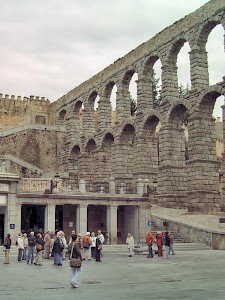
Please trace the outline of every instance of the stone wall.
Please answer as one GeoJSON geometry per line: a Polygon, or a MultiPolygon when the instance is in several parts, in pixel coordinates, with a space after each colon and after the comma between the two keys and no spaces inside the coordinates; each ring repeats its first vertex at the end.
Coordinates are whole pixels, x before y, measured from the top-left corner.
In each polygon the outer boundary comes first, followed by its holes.
{"type": "Polygon", "coordinates": [[[53,124],[53,119],[52,117],[50,101],[44,97],[35,96],[25,97],[21,98],[21,96],[17,96],[11,95],[12,96],[0,94],[0,130],[8,128],[12,128],[19,125],[24,124],[53,124]]]}
{"type": "Polygon", "coordinates": [[[26,165],[21,162],[7,158],[10,162],[10,172],[15,173],[23,177],[39,177],[40,175],[39,169],[43,170],[43,174],[54,174],[59,171],[58,168],[61,159],[60,156],[60,151],[64,146],[64,137],[65,133],[56,128],[48,127],[42,130],[33,127],[33,129],[22,130],[19,132],[9,134],[0,138],[0,157],[5,155],[10,154],[14,157],[33,165],[33,169],[29,168],[29,165],[26,165]],[[34,168],[36,167],[37,170],[36,175],[34,168]]]}

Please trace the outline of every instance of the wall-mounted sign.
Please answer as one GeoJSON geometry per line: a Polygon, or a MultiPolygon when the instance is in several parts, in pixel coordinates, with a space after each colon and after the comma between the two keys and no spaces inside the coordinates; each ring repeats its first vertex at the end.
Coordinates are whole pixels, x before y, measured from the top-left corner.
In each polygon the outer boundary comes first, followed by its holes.
{"type": "Polygon", "coordinates": [[[69,222],[69,226],[70,228],[73,227],[73,222],[69,222]]]}
{"type": "Polygon", "coordinates": [[[7,206],[7,195],[0,195],[0,206],[7,206]]]}
{"type": "Polygon", "coordinates": [[[9,190],[9,184],[5,183],[0,183],[0,192],[8,192],[9,190]]]}
{"type": "Polygon", "coordinates": [[[10,224],[10,229],[15,229],[15,224],[10,224]]]}

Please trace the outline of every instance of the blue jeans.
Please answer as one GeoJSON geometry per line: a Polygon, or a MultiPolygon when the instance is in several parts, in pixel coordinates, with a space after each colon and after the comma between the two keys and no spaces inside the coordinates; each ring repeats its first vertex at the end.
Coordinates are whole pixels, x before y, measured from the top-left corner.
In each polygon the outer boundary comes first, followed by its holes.
{"type": "Polygon", "coordinates": [[[75,287],[77,287],[78,282],[81,271],[81,268],[77,268],[71,267],[71,273],[72,277],[71,280],[71,284],[75,287]]]}
{"type": "Polygon", "coordinates": [[[168,258],[170,250],[170,247],[165,245],[165,258],[168,258]]]}
{"type": "Polygon", "coordinates": [[[27,247],[24,247],[23,252],[22,260],[23,258],[23,260],[27,260],[27,247]]]}
{"type": "Polygon", "coordinates": [[[149,245],[148,246],[148,255],[149,257],[153,257],[153,253],[152,246],[151,244],[149,245]]]}
{"type": "Polygon", "coordinates": [[[28,255],[27,260],[28,264],[31,259],[31,263],[33,263],[35,252],[35,246],[28,246],[28,255]]]}
{"type": "Polygon", "coordinates": [[[54,264],[57,265],[62,264],[62,253],[56,253],[55,251],[54,256],[54,264]]]}

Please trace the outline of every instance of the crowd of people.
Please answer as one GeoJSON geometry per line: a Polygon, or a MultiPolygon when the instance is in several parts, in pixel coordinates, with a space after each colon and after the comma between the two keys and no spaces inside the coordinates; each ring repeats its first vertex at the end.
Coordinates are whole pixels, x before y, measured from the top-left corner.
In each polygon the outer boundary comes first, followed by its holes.
{"type": "MultiPolygon", "coordinates": [[[[80,234],[77,235],[74,229],[67,240],[63,231],[59,231],[55,233],[48,231],[44,234],[39,231],[36,235],[33,230],[28,233],[24,232],[19,233],[16,241],[17,251],[18,251],[17,258],[18,262],[26,261],[27,264],[33,264],[38,266],[42,266],[42,259],[52,259],[55,266],[62,266],[62,262],[68,255],[68,259],[75,258],[79,258],[81,261],[94,259],[97,262],[101,262],[101,257],[102,245],[104,242],[104,236],[99,229],[96,234],[93,232],[88,232],[84,235],[80,234]]],[[[7,234],[4,243],[5,259],[4,264],[10,264],[10,249],[12,245],[10,234],[7,234]]],[[[77,283],[79,279],[81,267],[71,267],[71,272],[72,276],[71,281],[71,286],[74,288],[78,287],[77,283]]]]}
{"type": "MultiPolygon", "coordinates": [[[[63,231],[59,231],[55,233],[48,231],[45,233],[38,232],[36,235],[34,231],[19,233],[16,243],[18,251],[17,258],[18,262],[26,261],[27,264],[33,264],[41,267],[43,259],[52,259],[54,265],[59,267],[62,266],[62,261],[68,257],[69,261],[76,259],[80,260],[80,266],[70,264],[71,270],[71,287],[76,288],[78,287],[78,282],[81,270],[82,261],[85,260],[89,261],[93,259],[97,262],[101,262],[102,254],[102,246],[104,242],[104,236],[99,229],[96,234],[93,232],[87,232],[83,235],[79,233],[77,236],[75,230],[73,230],[69,238],[66,238],[63,231]]],[[[153,258],[153,245],[156,244],[157,248],[155,252],[158,256],[168,258],[170,254],[175,255],[173,247],[174,241],[173,235],[166,231],[165,233],[159,232],[154,236],[151,231],[146,234],[146,243],[148,246],[148,254],[147,258],[153,258]]],[[[12,243],[10,236],[8,233],[4,241],[5,255],[5,264],[10,264],[10,250],[12,243]]],[[[126,239],[126,243],[128,247],[129,257],[132,257],[134,253],[134,249],[135,245],[134,238],[129,232],[126,239]]]]}
{"type": "MultiPolygon", "coordinates": [[[[168,258],[170,254],[175,255],[173,246],[174,244],[174,236],[167,231],[163,233],[159,230],[155,236],[154,236],[151,231],[146,233],[146,243],[148,246],[148,254],[147,258],[153,258],[153,245],[156,244],[157,248],[158,249],[154,252],[159,256],[157,257],[163,257],[168,258]]],[[[129,255],[131,258],[134,253],[134,239],[130,232],[127,234],[126,243],[128,247],[129,255]]]]}

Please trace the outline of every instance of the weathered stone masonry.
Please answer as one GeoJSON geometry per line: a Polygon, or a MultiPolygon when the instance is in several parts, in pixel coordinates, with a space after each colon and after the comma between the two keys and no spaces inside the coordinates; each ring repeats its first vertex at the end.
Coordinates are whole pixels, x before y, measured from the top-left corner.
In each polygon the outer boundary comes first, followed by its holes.
{"type": "MultiPolygon", "coordinates": [[[[60,149],[55,150],[55,159],[50,160],[45,166],[43,152],[37,165],[47,172],[48,169],[54,170],[53,165],[57,161],[58,165],[54,165],[61,173],[69,173],[70,178],[77,184],[80,179],[84,179],[92,191],[97,190],[99,186],[109,182],[110,176],[115,176],[115,183],[124,183],[131,192],[135,192],[138,178],[148,179],[151,188],[157,180],[157,200],[160,205],[171,207],[187,207],[191,210],[200,210],[213,213],[217,204],[221,204],[218,192],[218,183],[220,163],[216,159],[214,124],[212,112],[216,99],[221,95],[225,95],[225,77],[215,85],[209,87],[209,80],[207,54],[205,47],[209,33],[216,25],[221,24],[225,29],[225,5],[224,0],[212,0],[195,12],[178,21],[109,66],[50,105],[48,111],[51,124],[62,125],[66,126],[65,140],[60,145],[60,149]],[[191,90],[185,98],[180,100],[178,90],[177,65],[177,55],[185,42],[189,42],[190,50],[191,90]],[[161,60],[162,68],[162,103],[158,108],[153,108],[152,83],[152,69],[157,60],[161,60]],[[138,73],[137,88],[137,114],[131,117],[130,106],[129,83],[134,73],[138,73]],[[112,112],[110,100],[111,90],[117,85],[116,102],[116,121],[114,125],[111,120],[112,112]],[[183,121],[188,114],[188,158],[186,154],[183,121]],[[100,97],[97,116],[97,126],[95,117],[94,104],[96,96],[100,97]],[[159,132],[155,129],[160,124],[159,132]]],[[[48,142],[53,145],[54,141],[50,137],[48,142]]],[[[42,146],[46,152],[46,143],[42,146]]],[[[221,167],[224,169],[224,159],[221,167]]],[[[45,139],[49,138],[46,132],[45,139]]]]}
{"type": "Polygon", "coordinates": [[[84,179],[90,184],[97,182],[108,181],[110,174],[114,175],[115,179],[134,185],[138,178],[148,178],[151,187],[156,177],[158,182],[157,191],[158,203],[170,207],[188,207],[195,210],[214,211],[215,205],[219,203],[218,186],[218,173],[220,166],[216,159],[215,148],[214,121],[212,117],[212,111],[217,97],[225,94],[225,79],[210,87],[209,80],[207,56],[205,47],[209,33],[218,23],[225,27],[225,3],[221,0],[213,0],[196,11],[170,26],[117,61],[93,77],[62,97],[53,104],[56,116],[64,112],[67,133],[66,138],[66,145],[64,153],[65,171],[76,169],[77,176],[84,179]],[[185,42],[189,43],[190,48],[191,92],[183,99],[179,99],[177,73],[177,55],[185,42]],[[152,86],[152,70],[154,63],[160,58],[162,65],[162,104],[159,108],[153,109],[152,86]],[[130,113],[129,84],[134,72],[138,73],[137,88],[137,114],[132,118],[130,113]],[[111,121],[111,115],[110,94],[115,83],[117,87],[116,125],[112,128],[111,121]],[[188,128],[189,136],[188,161],[185,157],[185,145],[183,134],[182,122],[186,114],[189,114],[188,128]],[[97,129],[94,122],[94,100],[98,94],[100,98],[98,113],[98,124],[97,129]],[[78,118],[77,109],[82,103],[84,107],[82,121],[78,118]],[[156,127],[160,121],[161,127],[159,132],[156,136],[156,127]]]}

